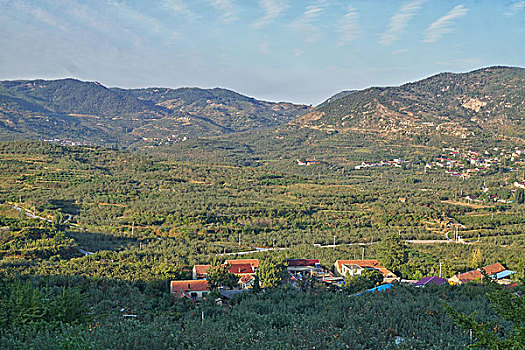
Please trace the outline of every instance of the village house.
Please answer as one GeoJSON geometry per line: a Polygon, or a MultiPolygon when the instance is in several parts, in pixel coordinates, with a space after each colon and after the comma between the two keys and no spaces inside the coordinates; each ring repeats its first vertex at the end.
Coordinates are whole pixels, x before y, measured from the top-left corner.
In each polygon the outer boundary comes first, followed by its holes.
{"type": "MultiPolygon", "coordinates": [[[[247,275],[255,275],[255,272],[259,265],[258,259],[240,259],[236,260],[226,260],[223,265],[231,265],[229,272],[234,274],[240,277],[247,275]]],[[[207,272],[213,265],[194,265],[192,271],[192,276],[194,280],[206,279],[207,272]]]]}
{"type": "Polygon", "coordinates": [[[173,296],[177,298],[187,298],[194,301],[198,301],[203,300],[209,292],[208,287],[208,282],[205,280],[182,280],[178,281],[171,281],[170,287],[170,291],[173,296]]]}
{"type": "Polygon", "coordinates": [[[476,281],[485,278],[484,274],[482,274],[481,269],[483,269],[488,276],[493,279],[500,280],[504,283],[504,279],[517,272],[508,270],[499,263],[495,263],[478,269],[465,272],[452,277],[448,280],[450,284],[454,285],[463,284],[476,281]]]}
{"type": "Polygon", "coordinates": [[[295,285],[296,282],[301,280],[306,277],[311,278],[318,282],[328,284],[326,285],[340,284],[344,281],[341,277],[337,277],[330,271],[322,267],[318,259],[289,259],[285,261],[285,262],[289,276],[290,276],[290,282],[295,285]]]}
{"type": "Polygon", "coordinates": [[[313,269],[321,267],[319,259],[287,259],[285,263],[288,271],[290,274],[305,273],[310,273],[313,269]]]}
{"type": "Polygon", "coordinates": [[[391,283],[399,279],[394,273],[387,269],[381,266],[380,262],[377,260],[337,260],[334,265],[335,269],[334,270],[335,274],[343,277],[348,276],[357,276],[361,275],[364,270],[375,270],[379,272],[383,275],[383,283],[391,283]]]}
{"type": "Polygon", "coordinates": [[[233,274],[239,277],[242,277],[247,275],[251,275],[252,276],[256,274],[252,265],[247,263],[243,263],[245,264],[231,264],[229,269],[228,271],[233,274]]]}
{"type": "MultiPolygon", "coordinates": [[[[258,259],[240,259],[236,260],[226,260],[223,265],[230,265],[229,272],[239,277],[239,283],[238,281],[239,288],[243,289],[247,289],[252,287],[255,279],[256,270],[259,265],[258,259]]],[[[214,267],[211,265],[194,265],[192,270],[192,274],[193,280],[207,280],[207,274],[210,268],[214,267]]]]}
{"type": "Polygon", "coordinates": [[[245,275],[240,278],[238,283],[240,288],[243,289],[248,289],[253,288],[255,281],[255,277],[251,275],[245,275]]]}
{"type": "Polygon", "coordinates": [[[194,265],[192,270],[192,274],[193,280],[197,280],[206,279],[206,273],[208,269],[212,267],[211,265],[194,265]]]}
{"type": "Polygon", "coordinates": [[[237,259],[235,260],[227,260],[223,263],[226,264],[232,264],[230,265],[239,264],[250,264],[253,268],[255,271],[259,266],[259,260],[257,259],[237,259]]]}

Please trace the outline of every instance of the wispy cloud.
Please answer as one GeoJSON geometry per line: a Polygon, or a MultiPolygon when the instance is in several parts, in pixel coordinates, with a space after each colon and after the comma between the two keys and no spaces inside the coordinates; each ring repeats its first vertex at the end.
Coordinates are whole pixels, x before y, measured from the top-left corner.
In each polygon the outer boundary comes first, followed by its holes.
{"type": "Polygon", "coordinates": [[[165,0],[164,2],[164,6],[173,12],[177,15],[181,16],[185,16],[189,18],[193,18],[197,17],[195,13],[188,7],[185,0],[165,0]]]}
{"type": "Polygon", "coordinates": [[[305,37],[305,41],[311,43],[318,41],[321,37],[320,31],[318,27],[313,24],[318,18],[322,13],[325,2],[326,1],[322,0],[317,3],[313,5],[308,6],[303,14],[296,20],[291,23],[290,26],[293,30],[299,33],[305,37]]]}
{"type": "Polygon", "coordinates": [[[515,1],[510,7],[509,11],[504,13],[507,16],[513,16],[522,13],[525,7],[525,1],[515,1]]]}
{"type": "Polygon", "coordinates": [[[19,11],[28,15],[32,16],[34,19],[51,27],[54,27],[66,31],[71,29],[65,24],[63,20],[58,17],[54,14],[36,5],[23,2],[16,3],[16,2],[12,5],[19,11]]]}
{"type": "Polygon", "coordinates": [[[91,30],[107,34],[111,34],[115,32],[114,22],[108,21],[104,18],[101,18],[100,14],[87,5],[86,4],[71,0],[62,0],[58,1],[56,0],[53,2],[56,4],[60,4],[61,6],[71,19],[76,23],[82,24],[91,30]]]}
{"type": "Polygon", "coordinates": [[[346,13],[340,21],[338,31],[340,37],[339,38],[338,45],[341,46],[345,45],[358,38],[360,32],[359,27],[357,21],[359,16],[357,12],[357,9],[350,5],[347,8],[346,13]]]}
{"type": "Polygon", "coordinates": [[[238,10],[235,4],[235,0],[212,0],[212,5],[217,11],[221,11],[222,15],[219,18],[220,21],[226,23],[232,22],[238,20],[239,18],[237,14],[238,10]]]}
{"type": "Polygon", "coordinates": [[[398,49],[400,50],[396,50],[392,52],[392,55],[397,55],[402,54],[408,52],[408,49],[398,49]]]}
{"type": "Polygon", "coordinates": [[[264,15],[255,21],[253,24],[256,28],[260,28],[272,22],[283,12],[288,8],[287,2],[283,0],[259,0],[259,6],[264,10],[264,15]]]}
{"type": "Polygon", "coordinates": [[[444,35],[450,33],[454,31],[452,27],[454,23],[454,20],[462,17],[466,15],[469,10],[463,5],[457,5],[445,15],[441,17],[434,22],[426,29],[424,42],[430,43],[435,42],[439,39],[444,35]]]}
{"type": "Polygon", "coordinates": [[[117,9],[119,14],[131,19],[139,23],[147,24],[152,30],[156,32],[161,32],[162,26],[160,22],[153,18],[148,16],[141,12],[132,8],[122,1],[114,0],[110,0],[107,2],[117,9]]]}
{"type": "Polygon", "coordinates": [[[393,42],[398,40],[400,36],[404,31],[407,26],[408,22],[420,11],[425,0],[417,0],[408,2],[402,5],[396,13],[391,17],[389,26],[386,32],[381,35],[379,43],[383,45],[391,45],[393,42]]]}

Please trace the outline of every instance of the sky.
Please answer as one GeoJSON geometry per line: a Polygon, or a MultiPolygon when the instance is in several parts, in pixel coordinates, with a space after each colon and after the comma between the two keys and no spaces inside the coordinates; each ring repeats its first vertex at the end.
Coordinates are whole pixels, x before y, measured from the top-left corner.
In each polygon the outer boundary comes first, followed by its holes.
{"type": "Polygon", "coordinates": [[[339,0],[120,0],[0,0],[0,80],[73,78],[126,88],[149,87],[223,87],[260,99],[317,105],[339,91],[363,89],[372,86],[390,86],[418,80],[442,72],[464,72],[492,65],[525,66],[525,0],[475,0],[467,1],[429,0],[387,1],[365,0],[345,1],[339,0]]]}

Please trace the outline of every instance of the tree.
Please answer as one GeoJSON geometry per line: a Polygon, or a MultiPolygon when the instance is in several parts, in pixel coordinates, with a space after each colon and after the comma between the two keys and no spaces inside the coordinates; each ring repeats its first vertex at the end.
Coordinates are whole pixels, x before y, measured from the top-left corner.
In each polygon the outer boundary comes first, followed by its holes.
{"type": "Polygon", "coordinates": [[[388,236],[382,240],[378,247],[378,257],[381,262],[383,266],[397,273],[399,273],[401,266],[407,263],[408,259],[408,251],[406,245],[397,235],[393,234],[388,236]]]}
{"type": "Polygon", "coordinates": [[[65,224],[66,220],[64,215],[60,209],[56,211],[52,222],[53,226],[58,230],[64,230],[66,226],[65,224]]]}
{"type": "Polygon", "coordinates": [[[517,188],[514,195],[514,199],[517,204],[521,204],[525,203],[525,194],[524,189],[520,188],[517,188]]]}
{"type": "Polygon", "coordinates": [[[257,273],[258,279],[260,280],[260,284],[262,288],[272,288],[278,286],[281,282],[283,276],[284,270],[284,265],[278,261],[274,258],[269,258],[265,260],[262,260],[259,266],[257,273]]]}
{"type": "Polygon", "coordinates": [[[445,309],[449,315],[461,328],[472,331],[472,335],[477,341],[476,343],[469,345],[468,349],[496,349],[500,350],[507,349],[523,349],[523,344],[525,344],[525,299],[507,290],[503,290],[495,286],[491,286],[493,292],[487,293],[487,299],[491,302],[493,308],[500,317],[512,324],[512,329],[502,337],[497,333],[504,328],[493,322],[481,322],[477,319],[476,314],[466,315],[460,312],[445,302],[444,304],[445,309]]]}
{"type": "Polygon", "coordinates": [[[481,267],[483,264],[483,254],[480,248],[479,248],[475,250],[474,250],[472,254],[471,266],[476,269],[481,267]]]}
{"type": "Polygon", "coordinates": [[[364,270],[361,275],[355,276],[347,276],[345,279],[344,290],[350,294],[356,293],[363,290],[372,288],[380,284],[383,280],[383,276],[379,271],[375,270],[364,270]]]}
{"type": "Polygon", "coordinates": [[[253,286],[252,291],[257,293],[261,291],[261,289],[259,277],[257,273],[254,278],[254,282],[253,286]]]}
{"type": "Polygon", "coordinates": [[[207,279],[209,287],[208,287],[210,291],[216,291],[219,287],[223,287],[234,288],[237,286],[239,279],[237,276],[229,272],[231,265],[227,264],[228,265],[218,265],[212,267],[207,270],[207,279]]]}

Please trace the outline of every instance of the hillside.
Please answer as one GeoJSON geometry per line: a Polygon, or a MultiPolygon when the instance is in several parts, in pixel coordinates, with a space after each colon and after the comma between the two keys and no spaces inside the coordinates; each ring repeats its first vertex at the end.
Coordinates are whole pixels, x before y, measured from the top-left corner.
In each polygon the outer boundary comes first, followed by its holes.
{"type": "Polygon", "coordinates": [[[27,138],[55,138],[106,144],[126,145],[145,139],[180,139],[181,137],[210,136],[274,126],[285,123],[306,112],[309,107],[287,103],[276,103],[261,101],[224,89],[213,89],[183,88],[179,89],[153,88],[129,90],[117,88],[107,88],[96,82],[84,82],[73,79],[58,80],[8,81],[0,82],[0,139],[27,138]]]}
{"type": "Polygon", "coordinates": [[[280,169],[296,167],[295,159],[315,158],[325,161],[333,169],[340,167],[353,167],[364,161],[379,161],[390,158],[420,159],[439,154],[443,148],[455,147],[490,150],[494,148],[522,149],[525,145],[525,68],[493,67],[462,74],[444,73],[416,82],[397,87],[371,88],[364,90],[337,94],[299,118],[287,124],[257,132],[249,131],[217,137],[194,140],[165,150],[180,160],[194,160],[197,156],[204,161],[215,159],[241,164],[260,165],[264,164],[280,169]]]}
{"type": "Polygon", "coordinates": [[[446,135],[465,139],[483,132],[511,134],[523,139],[525,111],[525,68],[491,67],[460,74],[442,73],[420,81],[399,86],[382,88],[375,87],[333,98],[293,123],[298,126],[328,131],[349,132],[379,133],[383,136],[388,137],[403,135],[446,135]]]}

